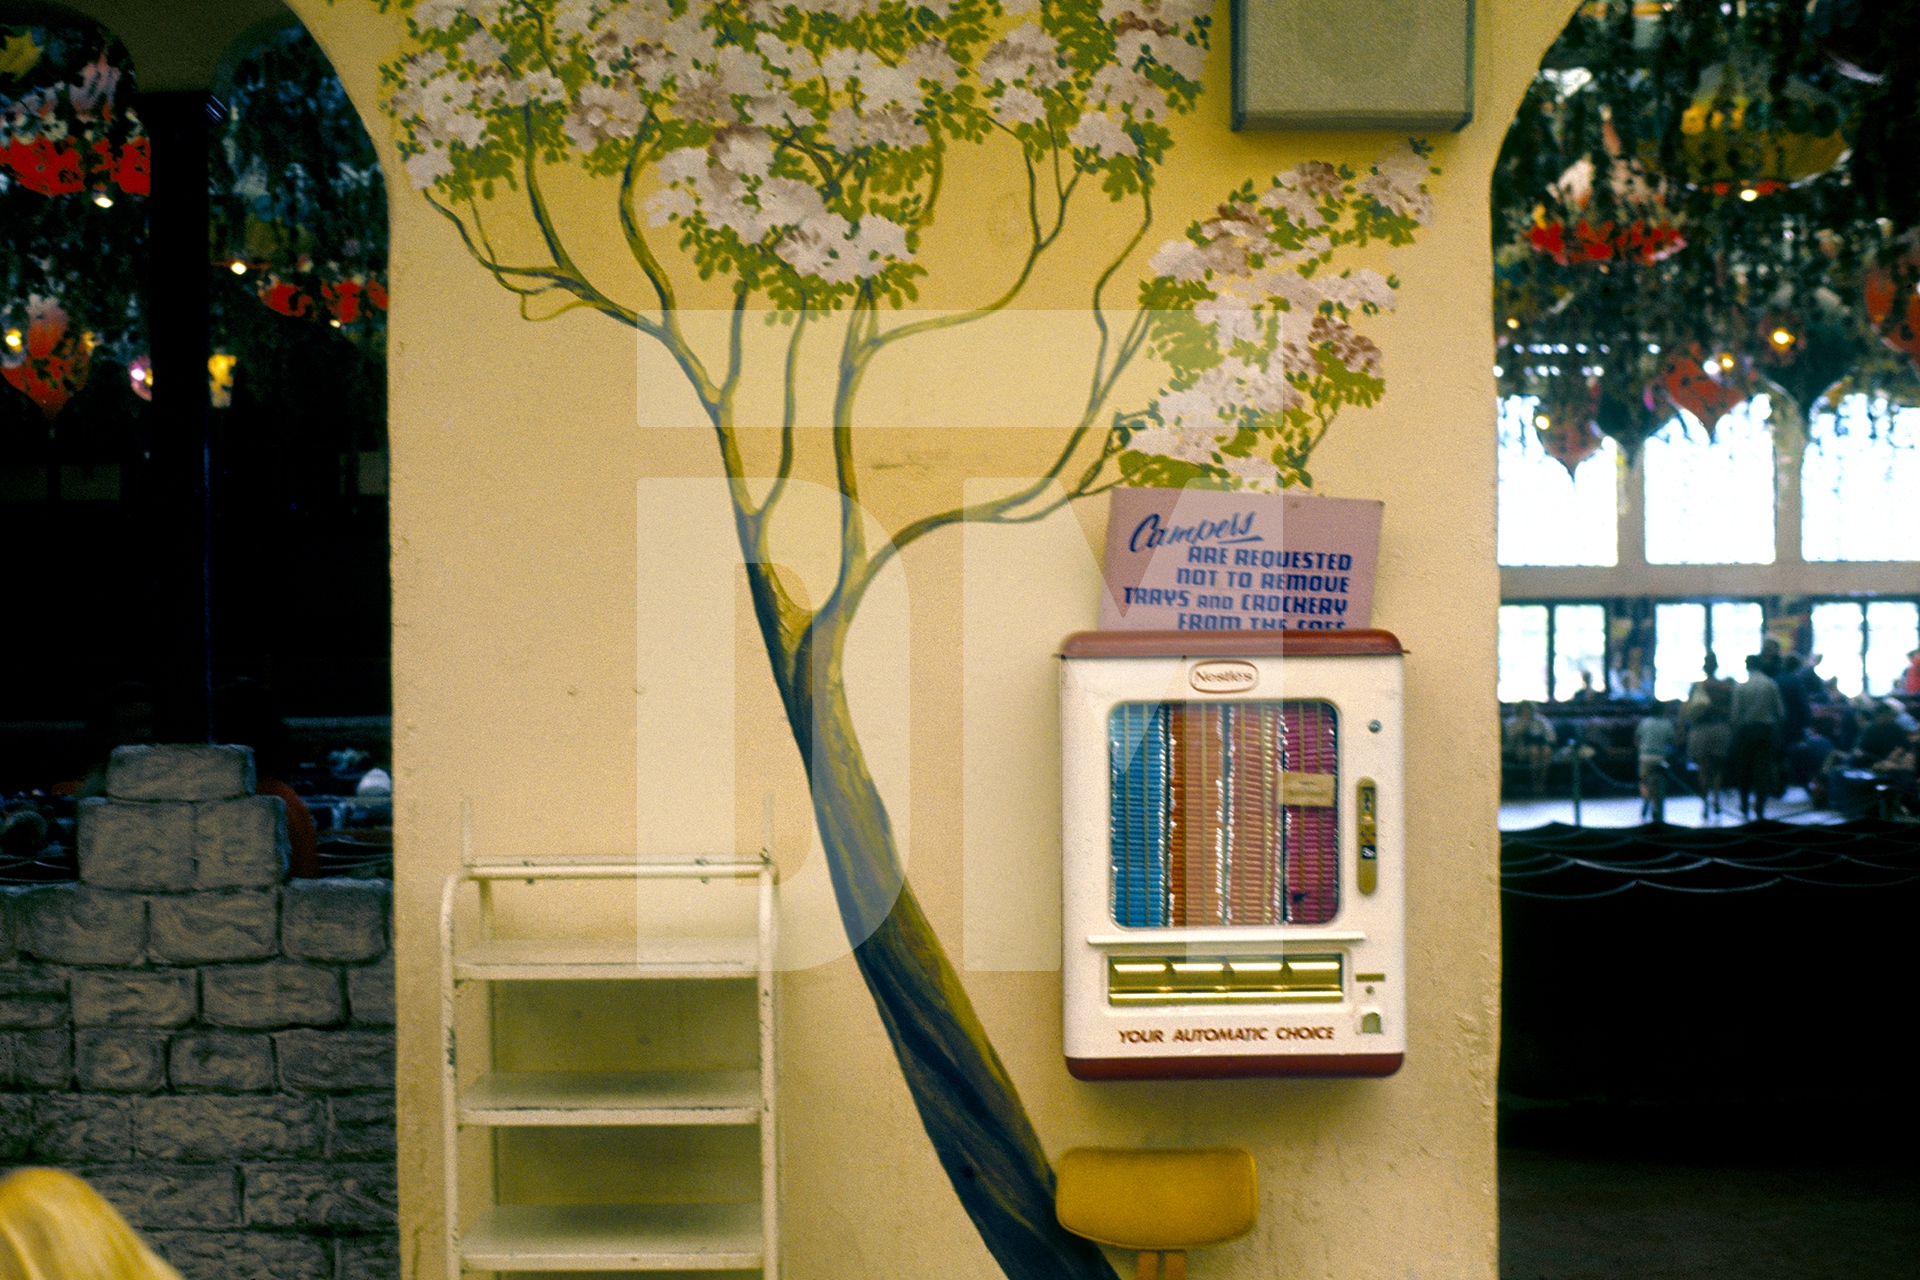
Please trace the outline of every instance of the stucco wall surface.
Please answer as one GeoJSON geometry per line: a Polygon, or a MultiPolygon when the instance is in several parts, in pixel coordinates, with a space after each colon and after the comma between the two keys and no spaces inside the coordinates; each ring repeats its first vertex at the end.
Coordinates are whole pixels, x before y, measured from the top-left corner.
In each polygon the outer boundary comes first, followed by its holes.
{"type": "MultiPolygon", "coordinates": [[[[855,967],[808,907],[808,822],[803,783],[742,598],[659,591],[701,527],[700,490],[662,485],[719,475],[711,433],[673,425],[677,392],[631,331],[588,313],[533,324],[470,258],[446,219],[393,179],[391,414],[402,1256],[412,1276],[440,1275],[437,895],[466,838],[475,857],[772,845],[790,884],[790,969],[781,982],[784,1266],[793,1278],[997,1275],[934,1159],[855,967]],[[710,787],[681,764],[718,761],[710,787]]],[[[1436,217],[1414,246],[1365,260],[1402,279],[1398,312],[1370,324],[1385,354],[1387,394],[1375,409],[1345,413],[1313,458],[1318,491],[1386,503],[1374,620],[1407,643],[1410,1051],[1405,1069],[1386,1081],[1074,1083],[1060,1062],[1057,916],[1058,830],[1051,654],[1063,632],[1094,623],[1102,502],[1030,530],[944,531],[917,544],[855,645],[848,678],[878,690],[857,713],[907,845],[911,877],[1046,1145],[1238,1143],[1255,1152],[1262,1181],[1261,1224],[1246,1240],[1194,1255],[1196,1277],[1492,1277],[1496,1271],[1494,1106],[1499,958],[1496,813],[1494,433],[1486,182],[1512,108],[1569,6],[1493,0],[1477,5],[1477,121],[1434,142],[1436,217]],[[1024,763],[996,770],[982,755],[983,724],[1024,763]],[[993,863],[987,832],[1019,834],[1012,859],[993,863]]],[[[1086,352],[1085,282],[1130,231],[1120,212],[1087,205],[1022,300],[1032,311],[1003,335],[876,369],[861,412],[862,502],[882,529],[962,500],[970,483],[1041,474],[1058,443],[1059,391],[1086,352]]],[[[1120,278],[1137,279],[1151,250],[1238,185],[1311,158],[1366,164],[1394,139],[1375,134],[1232,134],[1223,5],[1200,110],[1174,123],[1177,145],[1154,197],[1160,220],[1120,278]]],[[[986,151],[954,159],[939,221],[923,246],[925,308],[975,304],[1019,250],[1018,155],[986,151]]],[[[400,18],[359,0],[297,0],[295,7],[333,59],[397,178],[377,70],[399,48],[400,18]]],[[[608,184],[556,171],[545,192],[585,268],[638,301],[645,285],[623,254],[608,184]]],[[[568,906],[571,922],[614,928],[632,900],[608,895],[568,906]]],[[[804,574],[808,543],[799,521],[784,551],[804,574]]],[[[749,455],[771,466],[771,433],[747,431],[749,455]]],[[[1389,20],[1391,5],[1358,5],[1360,20],[1389,20]]]]}

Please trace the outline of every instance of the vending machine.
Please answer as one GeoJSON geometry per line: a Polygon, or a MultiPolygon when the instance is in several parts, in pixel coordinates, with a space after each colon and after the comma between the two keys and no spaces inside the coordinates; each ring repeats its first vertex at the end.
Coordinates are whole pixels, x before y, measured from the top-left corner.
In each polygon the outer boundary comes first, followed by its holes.
{"type": "Polygon", "coordinates": [[[1402,646],[1388,631],[1112,631],[1076,633],[1062,647],[1064,1039],[1068,1068],[1079,1079],[1310,1075],[1383,1076],[1399,1069],[1405,1054],[1404,868],[1402,757],[1402,646]]]}

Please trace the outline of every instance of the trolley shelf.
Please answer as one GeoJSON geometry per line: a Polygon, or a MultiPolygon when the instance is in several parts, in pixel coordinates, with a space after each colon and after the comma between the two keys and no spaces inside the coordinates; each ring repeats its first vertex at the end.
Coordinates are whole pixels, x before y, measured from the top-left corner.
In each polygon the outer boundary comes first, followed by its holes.
{"type": "Polygon", "coordinates": [[[757,1071],[690,1071],[686,1072],[595,1072],[489,1073],[478,1080],[459,1098],[460,1123],[473,1126],[649,1126],[754,1125],[761,1119],[761,1077],[757,1071]]]}
{"type": "Polygon", "coordinates": [[[461,950],[454,960],[454,978],[461,981],[593,980],[752,978],[759,973],[759,951],[757,939],[750,937],[651,939],[634,942],[567,939],[492,939],[461,950]]]}
{"type": "Polygon", "coordinates": [[[688,1205],[546,1206],[500,1205],[485,1211],[461,1239],[461,1261],[471,1269],[497,1272],[755,1270],[763,1266],[761,1207],[757,1204],[692,1204],[688,1205]]]}

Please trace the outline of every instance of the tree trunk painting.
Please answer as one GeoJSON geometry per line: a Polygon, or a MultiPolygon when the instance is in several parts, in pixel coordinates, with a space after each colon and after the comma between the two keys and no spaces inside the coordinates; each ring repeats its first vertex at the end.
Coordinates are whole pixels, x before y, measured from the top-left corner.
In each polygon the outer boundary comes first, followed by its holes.
{"type": "Polygon", "coordinates": [[[1392,305],[1397,282],[1370,270],[1333,267],[1339,252],[1377,240],[1404,245],[1430,216],[1429,165],[1418,143],[1395,150],[1366,171],[1302,163],[1261,187],[1249,182],[1155,253],[1128,309],[1112,313],[1104,296],[1152,228],[1154,176],[1174,145],[1166,120],[1194,108],[1211,28],[1210,0],[818,0],[782,5],[773,0],[403,0],[410,48],[383,71],[401,153],[413,185],[532,322],[588,308],[660,342],[683,373],[714,433],[761,638],[806,775],[841,918],[926,1132],[960,1201],[998,1264],[1014,1280],[1111,1280],[1101,1251],[1058,1226],[1045,1150],[950,961],[907,884],[889,817],[859,744],[843,681],[844,643],[865,594],[889,560],[930,531],[966,522],[1026,523],[1121,483],[1263,488],[1311,485],[1310,455],[1342,407],[1371,405],[1383,391],[1379,350],[1353,323],[1392,305]],[[1097,340],[1084,403],[1046,473],[1024,489],[989,502],[926,513],[869,547],[862,525],[855,433],[862,380],[877,357],[1006,310],[1059,237],[1072,204],[1097,198],[1136,209],[1135,230],[1110,260],[1089,264],[1087,321],[1097,340]],[[914,314],[921,242],[934,231],[951,149],[1013,142],[1028,242],[997,292],[963,312],[914,314]],[[841,498],[837,581],[824,601],[803,608],[775,569],[775,524],[802,448],[820,437],[841,498]],[[604,177],[629,251],[653,295],[642,305],[619,299],[579,269],[541,180],[557,165],[604,177]],[[702,352],[683,327],[675,272],[728,283],[732,304],[724,350],[702,352]],[[774,378],[785,403],[777,457],[751,462],[734,416],[744,379],[774,378]],[[800,430],[804,373],[816,345],[834,362],[828,433],[800,430]],[[1137,410],[1110,405],[1119,376],[1143,355],[1166,367],[1163,390],[1137,410]],[[781,368],[750,369],[744,340],[748,321],[786,326],[781,368]],[[533,230],[543,252],[532,262],[503,256],[488,226],[509,219],[533,230]],[[649,237],[675,246],[671,271],[649,237]]]}

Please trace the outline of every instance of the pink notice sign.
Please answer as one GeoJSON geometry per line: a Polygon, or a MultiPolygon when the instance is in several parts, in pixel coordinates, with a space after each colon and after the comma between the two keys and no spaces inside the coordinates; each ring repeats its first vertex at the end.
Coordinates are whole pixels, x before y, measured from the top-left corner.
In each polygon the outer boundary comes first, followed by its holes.
{"type": "Polygon", "coordinates": [[[1318,498],[1303,495],[1144,488],[1112,489],[1104,568],[1107,591],[1100,607],[1102,630],[1352,630],[1368,628],[1383,509],[1380,501],[1318,498]]]}

